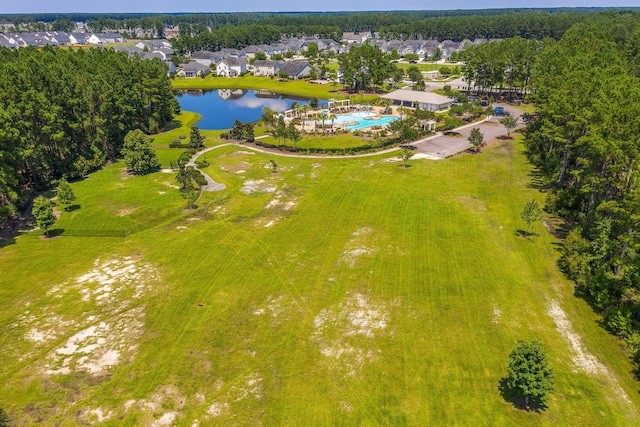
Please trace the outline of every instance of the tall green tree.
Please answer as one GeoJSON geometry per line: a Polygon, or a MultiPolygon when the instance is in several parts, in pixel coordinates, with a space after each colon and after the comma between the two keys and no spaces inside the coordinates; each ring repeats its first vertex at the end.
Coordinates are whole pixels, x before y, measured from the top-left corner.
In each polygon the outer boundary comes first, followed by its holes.
{"type": "Polygon", "coordinates": [[[77,199],[71,187],[66,179],[63,178],[58,181],[58,184],[55,191],[57,196],[57,200],[60,204],[64,206],[65,210],[68,210],[70,205],[77,199]]]}
{"type": "Polygon", "coordinates": [[[126,166],[137,174],[143,174],[152,170],[158,166],[158,159],[153,146],[151,139],[140,130],[136,129],[128,133],[125,137],[122,153],[126,166]]]}
{"type": "Polygon", "coordinates": [[[525,405],[529,407],[529,401],[532,400],[544,406],[548,399],[548,395],[554,391],[554,376],[551,368],[549,364],[547,353],[543,346],[539,341],[534,340],[530,342],[524,342],[516,346],[509,356],[506,380],[506,386],[519,396],[525,398],[525,405]]]}
{"type": "Polygon", "coordinates": [[[196,149],[204,147],[204,137],[202,136],[198,127],[194,125],[195,126],[192,126],[190,131],[189,148],[194,148],[196,149]]]}
{"type": "Polygon", "coordinates": [[[38,196],[38,197],[34,199],[32,210],[32,214],[38,226],[39,227],[44,230],[48,238],[49,235],[49,229],[56,221],[56,217],[53,211],[53,205],[50,200],[42,196],[38,196]]]}

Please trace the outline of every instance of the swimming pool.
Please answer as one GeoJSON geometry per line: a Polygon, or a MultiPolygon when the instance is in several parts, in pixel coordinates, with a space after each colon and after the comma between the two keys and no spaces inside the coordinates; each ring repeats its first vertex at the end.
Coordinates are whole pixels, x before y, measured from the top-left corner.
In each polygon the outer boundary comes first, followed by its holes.
{"type": "Polygon", "coordinates": [[[338,115],[334,121],[336,123],[358,122],[355,124],[345,125],[345,129],[352,130],[358,130],[375,126],[385,126],[391,122],[399,119],[399,117],[393,116],[384,116],[377,119],[367,119],[367,117],[376,116],[376,113],[366,112],[355,112],[348,115],[338,115]]]}

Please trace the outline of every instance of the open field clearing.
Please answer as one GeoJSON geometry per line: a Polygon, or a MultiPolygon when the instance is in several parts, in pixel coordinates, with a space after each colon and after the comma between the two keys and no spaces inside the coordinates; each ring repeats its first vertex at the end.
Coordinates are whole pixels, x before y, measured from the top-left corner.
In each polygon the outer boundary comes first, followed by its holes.
{"type": "Polygon", "coordinates": [[[0,250],[0,342],[3,364],[0,374],[0,405],[22,425],[311,426],[341,425],[638,426],[639,387],[630,374],[631,365],[616,340],[597,325],[598,317],[574,292],[555,265],[557,241],[540,222],[533,226],[531,240],[519,237],[520,213],[527,199],[545,197],[530,186],[530,170],[518,141],[499,142],[482,153],[439,161],[411,160],[407,170],[381,156],[358,159],[283,158],[228,146],[207,152],[208,175],[227,186],[225,191],[204,194],[197,210],[185,212],[173,174],[158,172],[143,176],[124,177],[119,162],[72,185],[81,208],[63,213],[53,229],[83,229],[94,223],[143,230],[124,238],[59,236],[45,241],[39,231],[24,234],[0,250]],[[506,373],[507,357],[519,340],[539,339],[546,346],[557,381],[547,409],[541,413],[523,411],[502,396],[498,386],[506,373]],[[277,162],[275,174],[269,160],[277,162]]]}

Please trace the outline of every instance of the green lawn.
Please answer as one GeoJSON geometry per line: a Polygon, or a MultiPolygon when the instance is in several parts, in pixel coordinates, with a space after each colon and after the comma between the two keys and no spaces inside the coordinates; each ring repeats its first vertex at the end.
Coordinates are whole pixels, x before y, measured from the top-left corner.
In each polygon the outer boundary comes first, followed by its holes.
{"type": "MultiPolygon", "coordinates": [[[[339,148],[350,148],[362,146],[368,144],[368,141],[352,135],[350,132],[346,134],[328,135],[324,136],[320,135],[308,135],[304,134],[301,140],[297,144],[297,148],[316,148],[320,149],[339,148]]],[[[270,144],[278,145],[278,141],[272,135],[259,139],[259,141],[270,144]]],[[[294,146],[290,140],[285,141],[281,139],[280,144],[287,146],[294,146]]]]}
{"type": "MultiPolygon", "coordinates": [[[[333,85],[329,84],[325,85],[312,84],[305,80],[281,82],[277,79],[247,75],[243,77],[234,78],[216,77],[209,75],[203,79],[199,78],[187,79],[172,79],[172,87],[177,90],[182,89],[200,89],[209,90],[225,88],[258,90],[262,89],[284,94],[291,94],[310,98],[315,97],[319,99],[325,99],[334,98],[341,99],[345,98],[343,95],[333,92],[333,85]]],[[[339,85],[336,89],[340,89],[339,85]]]]}
{"type": "MultiPolygon", "coordinates": [[[[201,119],[200,115],[194,112],[183,111],[175,117],[175,118],[167,131],[152,135],[153,144],[156,149],[156,153],[162,168],[169,168],[171,161],[177,161],[180,155],[185,150],[182,148],[169,148],[170,143],[177,140],[182,143],[188,143],[191,129],[201,119]]],[[[208,147],[218,145],[227,142],[218,137],[226,131],[222,130],[205,130],[201,129],[200,132],[205,138],[205,146],[208,147]]]]}
{"type": "Polygon", "coordinates": [[[73,185],[81,209],[64,214],[55,228],[81,228],[92,223],[153,226],[126,238],[91,238],[64,236],[43,241],[38,231],[17,237],[15,242],[0,249],[0,321],[3,368],[0,372],[0,404],[18,425],[87,425],[104,416],[104,426],[151,425],[154,420],[176,425],[267,426],[421,426],[425,425],[550,426],[638,426],[639,386],[630,373],[630,364],[617,341],[598,325],[598,318],[556,268],[556,239],[538,222],[529,241],[518,236],[521,209],[528,198],[545,198],[530,186],[530,170],[518,142],[507,141],[486,149],[483,153],[439,161],[412,160],[407,170],[381,156],[358,159],[296,159],[250,152],[240,147],[222,147],[207,153],[212,177],[228,186],[223,192],[204,194],[197,210],[185,212],[178,191],[167,185],[175,182],[172,173],[123,178],[119,162],[73,185]],[[508,354],[518,341],[536,338],[547,346],[557,387],[545,412],[525,412],[503,399],[497,386],[505,374],[508,354]],[[574,351],[547,312],[556,302],[567,315],[563,325],[585,353],[606,366],[610,373],[587,373],[574,364],[574,351]]]}
{"type": "Polygon", "coordinates": [[[438,70],[448,65],[444,64],[440,64],[426,63],[419,62],[415,64],[405,63],[397,63],[396,65],[400,68],[406,70],[410,67],[412,66],[416,66],[421,71],[433,71],[438,70]]]}

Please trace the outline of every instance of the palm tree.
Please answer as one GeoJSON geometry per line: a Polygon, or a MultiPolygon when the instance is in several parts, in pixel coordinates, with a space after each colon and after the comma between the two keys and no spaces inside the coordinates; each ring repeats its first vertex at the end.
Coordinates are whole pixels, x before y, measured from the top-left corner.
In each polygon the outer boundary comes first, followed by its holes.
{"type": "Polygon", "coordinates": [[[383,101],[383,105],[385,108],[385,112],[389,109],[390,105],[393,103],[393,100],[388,98],[383,98],[382,103],[383,101]]]}
{"type": "Polygon", "coordinates": [[[299,113],[300,109],[300,108],[299,104],[295,101],[293,103],[292,101],[291,108],[292,111],[293,113],[295,119],[299,113]]]}
{"type": "Polygon", "coordinates": [[[321,114],[322,122],[322,127],[323,137],[325,133],[325,129],[324,122],[325,124],[326,114],[324,113],[321,114]]]}
{"type": "Polygon", "coordinates": [[[334,131],[334,125],[335,119],[338,117],[334,114],[331,114],[330,116],[331,122],[331,127],[333,133],[334,131]]]}

